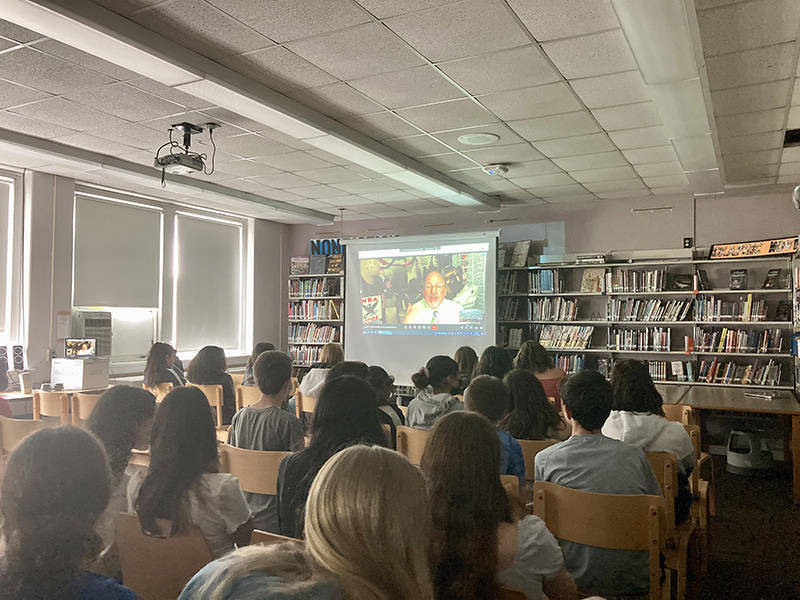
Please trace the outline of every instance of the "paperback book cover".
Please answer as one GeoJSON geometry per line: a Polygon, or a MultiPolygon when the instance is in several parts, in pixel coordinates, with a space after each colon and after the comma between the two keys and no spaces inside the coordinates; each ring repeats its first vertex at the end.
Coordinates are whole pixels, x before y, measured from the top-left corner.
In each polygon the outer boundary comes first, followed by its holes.
{"type": "Polygon", "coordinates": [[[312,255],[309,259],[309,274],[324,274],[326,269],[327,257],[324,255],[312,255]]]}
{"type": "Polygon", "coordinates": [[[734,269],[730,271],[730,290],[743,290],[747,289],[747,269],[734,269]]]}
{"type": "Polygon", "coordinates": [[[712,288],[706,271],[702,269],[698,269],[697,273],[699,280],[699,290],[711,290],[712,288]]]}
{"type": "Polygon", "coordinates": [[[605,268],[588,268],[583,270],[580,293],[600,293],[604,291],[603,289],[605,277],[605,268]]]}
{"type": "Polygon", "coordinates": [[[669,281],[668,285],[668,289],[676,291],[687,291],[692,290],[693,282],[692,274],[669,274],[668,277],[669,281]]]}
{"type": "Polygon", "coordinates": [[[783,270],[784,269],[778,268],[774,269],[770,269],[766,277],[762,286],[762,289],[776,289],[780,287],[780,281],[783,270]]]}
{"type": "Polygon", "coordinates": [[[789,300],[781,300],[778,304],[776,311],[775,320],[778,321],[792,321],[792,302],[789,300]]]}
{"type": "Polygon", "coordinates": [[[290,264],[290,275],[305,275],[309,274],[309,256],[292,256],[290,264]]]}
{"type": "Polygon", "coordinates": [[[511,260],[511,267],[523,267],[527,266],[527,261],[530,248],[531,240],[522,240],[515,243],[511,260]]]}
{"type": "Polygon", "coordinates": [[[327,256],[327,265],[326,272],[329,274],[342,274],[343,254],[334,254],[327,256]]]}

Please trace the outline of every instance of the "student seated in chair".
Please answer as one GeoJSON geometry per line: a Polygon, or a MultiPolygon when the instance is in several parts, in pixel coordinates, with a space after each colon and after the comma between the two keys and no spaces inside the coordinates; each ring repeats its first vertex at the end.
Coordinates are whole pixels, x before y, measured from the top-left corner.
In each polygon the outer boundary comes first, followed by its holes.
{"type": "Polygon", "coordinates": [[[407,422],[409,427],[428,430],[432,428],[437,419],[451,412],[463,410],[465,405],[453,395],[453,391],[459,386],[458,373],[458,365],[454,359],[444,355],[439,355],[431,358],[425,366],[411,376],[414,386],[419,390],[416,397],[408,405],[407,422]]]}
{"type": "MultiPolygon", "coordinates": [[[[239,448],[262,451],[298,451],[304,448],[303,426],[295,416],[281,409],[282,403],[286,398],[291,385],[292,359],[285,353],[278,351],[266,351],[259,355],[253,367],[254,378],[261,393],[260,399],[255,403],[240,410],[234,415],[230,431],[229,444],[239,448]]],[[[276,496],[245,492],[245,497],[253,515],[255,528],[277,534],[278,532],[276,496]]]]}
{"type": "Polygon", "coordinates": [[[257,342],[254,347],[251,355],[248,359],[241,385],[255,387],[257,386],[254,375],[254,366],[257,359],[264,352],[276,350],[276,347],[271,342],[257,342]]]}
{"type": "MultiPolygon", "coordinates": [[[[604,494],[643,494],[661,496],[660,486],[645,454],[641,449],[604,436],[600,431],[611,410],[613,395],[611,384],[597,371],[582,371],[564,380],[561,391],[565,417],[573,429],[570,439],[540,451],[535,458],[535,481],[547,481],[573,489],[604,494]]],[[[596,548],[561,540],[561,544],[567,569],[575,579],[581,592],[603,595],[646,594],[649,589],[649,557],[647,552],[596,548]]]]}

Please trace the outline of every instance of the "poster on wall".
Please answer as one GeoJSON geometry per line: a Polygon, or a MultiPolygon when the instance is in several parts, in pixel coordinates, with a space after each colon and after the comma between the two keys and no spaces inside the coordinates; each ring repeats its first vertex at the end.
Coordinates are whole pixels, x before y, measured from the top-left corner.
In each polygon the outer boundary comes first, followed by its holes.
{"type": "Polygon", "coordinates": [[[716,260],[749,258],[753,257],[776,256],[786,254],[792,254],[798,252],[800,236],[789,237],[758,241],[720,244],[715,244],[711,246],[709,253],[709,259],[716,260]]]}

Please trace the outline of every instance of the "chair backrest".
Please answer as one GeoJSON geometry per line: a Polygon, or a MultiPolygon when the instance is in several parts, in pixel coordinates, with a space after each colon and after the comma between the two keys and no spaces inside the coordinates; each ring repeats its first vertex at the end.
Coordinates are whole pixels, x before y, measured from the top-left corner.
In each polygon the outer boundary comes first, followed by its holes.
{"type": "Polygon", "coordinates": [[[548,447],[557,443],[557,440],[517,440],[521,446],[525,467],[526,479],[532,481],[534,478],[534,462],[536,454],[548,447]]]}
{"type": "Polygon", "coordinates": [[[701,430],[700,426],[694,425],[684,424],[684,427],[692,442],[695,451],[696,459],[700,459],[701,455],[701,430]]]}
{"type": "Polygon", "coordinates": [[[674,454],[667,452],[647,452],[646,455],[651,465],[661,488],[662,494],[666,500],[665,505],[665,518],[667,522],[667,532],[668,536],[673,533],[675,521],[674,510],[674,499],[677,495],[678,491],[677,470],[677,459],[674,454]]]}
{"type": "Polygon", "coordinates": [[[3,451],[10,452],[24,439],[36,431],[46,426],[42,421],[38,420],[20,419],[13,419],[0,416],[0,456],[2,456],[3,451]]]}
{"type": "Polygon", "coordinates": [[[430,431],[403,426],[396,427],[396,445],[397,451],[404,455],[412,464],[419,465],[421,461],[430,431]]]}
{"type": "Polygon", "coordinates": [[[394,444],[392,444],[393,440],[396,444],[396,439],[394,440],[391,439],[391,427],[392,426],[387,423],[383,423],[381,424],[390,447],[394,444]]]}
{"type": "Polygon", "coordinates": [[[402,405],[398,403],[397,405],[404,417],[407,417],[408,410],[408,406],[402,405]]]}
{"type": "Polygon", "coordinates": [[[591,546],[614,549],[648,551],[650,558],[650,599],[661,600],[661,579],[660,553],[666,550],[665,537],[665,499],[659,496],[599,494],[571,489],[548,482],[538,481],[534,485],[534,513],[544,520],[548,530],[557,538],[591,546]]]}
{"type": "Polygon", "coordinates": [[[33,398],[33,419],[40,420],[42,416],[57,417],[61,419],[61,425],[67,425],[69,421],[69,396],[63,392],[50,392],[35,390],[33,398]]]}
{"type": "Polygon", "coordinates": [[[233,381],[235,387],[236,386],[241,385],[243,381],[244,377],[244,373],[229,373],[233,381]]]}
{"type": "Polygon", "coordinates": [[[80,425],[84,421],[86,421],[100,398],[100,394],[79,392],[73,394],[71,399],[72,409],[72,424],[76,426],[80,425]]]}
{"type": "Polygon", "coordinates": [[[497,591],[495,598],[497,600],[528,600],[528,596],[522,591],[517,589],[501,586],[497,591]]]}
{"type": "Polygon", "coordinates": [[[256,529],[252,532],[250,544],[253,545],[266,545],[287,542],[292,542],[301,543],[298,539],[293,538],[256,529]]]}
{"type": "Polygon", "coordinates": [[[518,477],[514,475],[501,475],[500,477],[501,483],[506,491],[508,495],[516,498],[520,498],[520,482],[518,477]]]}
{"type": "Polygon", "coordinates": [[[227,443],[229,439],[230,433],[230,426],[225,426],[221,427],[216,427],[216,437],[219,443],[227,443]]]}
{"type": "Polygon", "coordinates": [[[315,409],[317,398],[305,395],[298,389],[295,395],[295,405],[297,418],[302,420],[304,412],[313,413],[315,409]]]}
{"type": "MultiPolygon", "coordinates": [[[[168,537],[156,537],[143,532],[138,515],[129,513],[119,513],[116,522],[116,542],[125,585],[135,592],[141,600],[175,600],[191,577],[214,558],[202,531],[195,525],[185,534],[168,537]]],[[[158,521],[162,532],[169,532],[171,526],[168,521],[158,521]]]]}
{"type": "Polygon", "coordinates": [[[139,466],[149,468],[150,462],[150,454],[149,450],[144,450],[132,449],[132,456],[128,464],[133,464],[139,466]]]}
{"type": "Polygon", "coordinates": [[[681,423],[688,426],[692,421],[692,409],[690,406],[679,404],[663,404],[662,407],[664,413],[667,420],[681,423]]]}
{"type": "Polygon", "coordinates": [[[151,388],[143,385],[143,388],[152,393],[156,396],[156,402],[158,403],[162,402],[164,398],[173,388],[173,382],[163,382],[151,388]]]}
{"type": "Polygon", "coordinates": [[[237,411],[245,406],[249,406],[255,403],[260,399],[261,395],[259,388],[251,386],[236,385],[236,407],[237,411]]]}
{"type": "Polygon", "coordinates": [[[282,459],[291,454],[290,452],[270,451],[260,451],[244,449],[231,446],[227,444],[220,444],[221,468],[223,472],[230,473],[237,477],[241,489],[246,492],[275,495],[277,491],[278,468],[282,459]]]}
{"type": "Polygon", "coordinates": [[[222,419],[223,397],[223,392],[222,385],[216,384],[199,384],[187,383],[187,385],[199,388],[206,396],[210,405],[216,409],[216,415],[217,427],[220,428],[223,426],[222,419]]]}

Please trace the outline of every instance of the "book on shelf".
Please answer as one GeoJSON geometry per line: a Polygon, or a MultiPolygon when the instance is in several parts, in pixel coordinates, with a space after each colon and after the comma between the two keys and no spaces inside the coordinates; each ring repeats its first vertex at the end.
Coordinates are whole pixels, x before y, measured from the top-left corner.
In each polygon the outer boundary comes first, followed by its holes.
{"type": "Polygon", "coordinates": [[[693,277],[691,274],[681,273],[668,273],[667,278],[667,289],[673,291],[693,291],[693,277]]]}
{"type": "Polygon", "coordinates": [[[538,298],[530,300],[528,320],[533,321],[573,321],[578,319],[578,300],[560,297],[552,298],[538,298]]]}
{"type": "Polygon", "coordinates": [[[497,251],[498,267],[502,268],[506,266],[506,249],[505,245],[500,244],[497,251]]]}
{"type": "Polygon", "coordinates": [[[561,283],[558,269],[543,269],[530,272],[529,279],[529,288],[532,293],[550,294],[555,293],[560,293],[561,289],[561,283]]]}
{"type": "Polygon", "coordinates": [[[567,355],[557,354],[553,357],[555,366],[568,374],[574,374],[584,369],[585,367],[586,358],[584,354],[565,354],[567,355]]]}
{"type": "Polygon", "coordinates": [[[519,292],[519,279],[517,272],[501,272],[499,275],[498,285],[500,294],[507,295],[515,294],[519,292]]]}
{"type": "Polygon", "coordinates": [[[765,321],[768,307],[765,300],[754,300],[752,293],[745,298],[741,298],[737,301],[729,301],[720,299],[713,296],[701,296],[694,299],[694,315],[696,321],[765,321]]]}
{"type": "Polygon", "coordinates": [[[330,278],[325,278],[323,286],[323,295],[328,296],[341,296],[340,282],[339,278],[329,277],[330,278]]]}
{"type": "Polygon", "coordinates": [[[513,267],[523,267],[527,266],[528,256],[530,250],[531,240],[523,240],[515,242],[510,266],[513,267]]]}
{"type": "Polygon", "coordinates": [[[676,379],[678,381],[687,381],[688,378],[683,361],[671,361],[671,368],[672,374],[676,379]]]}
{"type": "Polygon", "coordinates": [[[539,343],[544,347],[550,349],[572,349],[570,348],[583,349],[588,348],[594,328],[593,326],[544,325],[541,329],[539,337],[539,343]]]}
{"type": "Polygon", "coordinates": [[[743,290],[747,289],[747,269],[732,269],[730,272],[730,290],[743,290]]]}
{"type": "Polygon", "coordinates": [[[762,285],[762,289],[779,289],[781,286],[781,281],[783,274],[784,269],[780,268],[777,268],[769,270],[765,279],[762,285]]]}
{"type": "Polygon", "coordinates": [[[607,320],[612,321],[631,321],[638,322],[661,321],[682,321],[686,319],[692,306],[692,299],[679,300],[643,299],[625,299],[611,298],[607,304],[607,320]]]}
{"type": "Polygon", "coordinates": [[[583,293],[602,293],[604,290],[605,274],[606,272],[604,268],[587,268],[583,270],[580,292],[583,293]]]}
{"type": "Polygon", "coordinates": [[[615,293],[640,292],[657,292],[664,291],[667,281],[667,273],[665,269],[640,270],[623,268],[613,268],[610,272],[606,274],[606,290],[615,293]]]}
{"type": "Polygon", "coordinates": [[[671,348],[671,329],[660,327],[648,327],[640,329],[615,329],[609,335],[608,344],[609,350],[636,351],[645,351],[668,352],[671,348]]]}
{"type": "Polygon", "coordinates": [[[324,255],[311,255],[309,258],[309,269],[308,273],[312,275],[320,275],[325,274],[326,269],[327,257],[324,255]]]}
{"type": "Polygon", "coordinates": [[[290,275],[305,275],[309,274],[309,256],[292,256],[290,262],[290,275]]]}
{"type": "Polygon", "coordinates": [[[719,361],[716,357],[710,361],[702,360],[698,368],[698,380],[708,383],[743,385],[775,386],[780,385],[781,371],[781,364],[772,359],[765,362],[758,360],[750,364],[743,364],[732,361],[719,361]]]}
{"type": "Polygon", "coordinates": [[[518,320],[520,317],[519,311],[520,301],[525,299],[515,298],[501,298],[498,313],[498,320],[511,321],[518,320]]]}
{"type": "Polygon", "coordinates": [[[783,334],[782,329],[749,330],[724,327],[715,329],[697,328],[695,332],[694,346],[698,352],[736,353],[759,354],[780,353],[783,349],[783,334]]]}
{"type": "Polygon", "coordinates": [[[333,254],[327,256],[326,269],[326,274],[343,274],[343,254],[333,254]]]}
{"type": "Polygon", "coordinates": [[[776,309],[775,320],[778,321],[792,321],[792,300],[780,300],[776,309]]]}
{"type": "Polygon", "coordinates": [[[697,271],[698,285],[697,290],[711,290],[712,288],[710,281],[708,277],[707,271],[703,269],[698,269],[697,271]]]}

